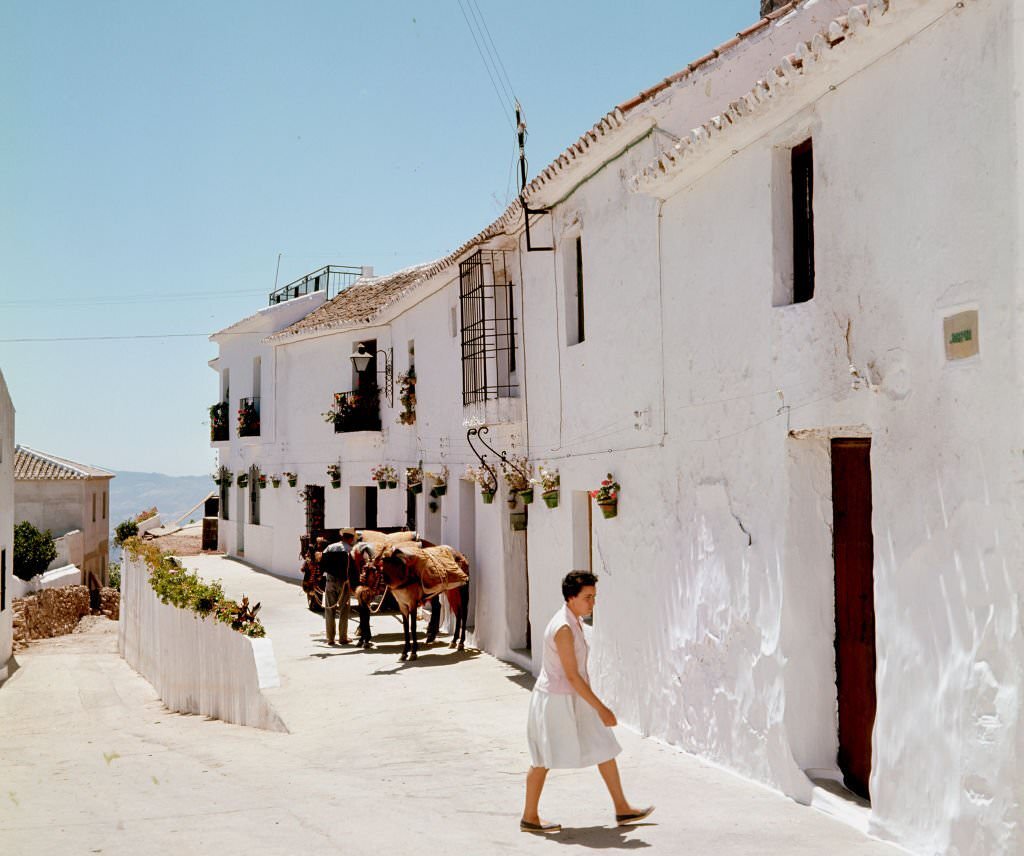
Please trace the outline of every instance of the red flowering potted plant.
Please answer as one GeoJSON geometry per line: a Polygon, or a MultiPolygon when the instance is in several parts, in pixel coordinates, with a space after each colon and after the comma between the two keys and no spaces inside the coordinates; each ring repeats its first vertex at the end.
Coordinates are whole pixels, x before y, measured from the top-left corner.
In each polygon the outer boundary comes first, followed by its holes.
{"type": "Polygon", "coordinates": [[[618,497],[621,487],[614,479],[612,474],[608,473],[606,479],[602,480],[601,484],[599,488],[590,492],[590,496],[596,501],[606,519],[617,517],[617,505],[618,497]]]}

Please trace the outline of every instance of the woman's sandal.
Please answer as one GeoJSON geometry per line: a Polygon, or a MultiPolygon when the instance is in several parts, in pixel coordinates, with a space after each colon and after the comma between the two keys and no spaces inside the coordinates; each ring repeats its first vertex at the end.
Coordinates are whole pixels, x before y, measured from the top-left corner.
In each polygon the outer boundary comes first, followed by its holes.
{"type": "Polygon", "coordinates": [[[543,834],[550,834],[560,832],[562,828],[560,824],[556,823],[532,823],[521,819],[520,824],[520,831],[543,834]]]}
{"type": "Polygon", "coordinates": [[[618,826],[628,825],[645,819],[654,811],[655,806],[651,805],[637,812],[622,814],[616,814],[616,822],[618,826]]]}

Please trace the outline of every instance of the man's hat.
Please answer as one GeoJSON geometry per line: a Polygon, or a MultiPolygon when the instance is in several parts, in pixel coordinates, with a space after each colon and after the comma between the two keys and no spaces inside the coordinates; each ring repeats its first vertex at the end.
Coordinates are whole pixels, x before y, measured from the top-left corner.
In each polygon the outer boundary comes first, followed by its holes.
{"type": "Polygon", "coordinates": [[[340,537],[350,536],[354,537],[357,535],[357,531],[353,528],[344,528],[340,530],[340,537]]]}

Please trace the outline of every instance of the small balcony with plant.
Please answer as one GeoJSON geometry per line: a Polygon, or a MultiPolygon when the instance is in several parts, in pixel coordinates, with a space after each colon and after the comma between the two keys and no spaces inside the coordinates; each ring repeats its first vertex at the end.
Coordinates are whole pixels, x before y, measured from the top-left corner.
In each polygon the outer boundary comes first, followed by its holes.
{"type": "Polygon", "coordinates": [[[335,433],[368,432],[380,432],[382,427],[379,402],[380,394],[379,386],[367,384],[357,390],[335,393],[333,405],[330,410],[322,414],[325,421],[333,424],[335,433]]]}
{"type": "Polygon", "coordinates": [[[222,401],[210,406],[209,410],[210,426],[210,438],[211,442],[224,442],[229,440],[228,416],[229,410],[229,405],[227,401],[222,401]]]}
{"type": "Polygon", "coordinates": [[[260,397],[240,398],[237,420],[238,436],[245,437],[260,436],[260,397]]]}

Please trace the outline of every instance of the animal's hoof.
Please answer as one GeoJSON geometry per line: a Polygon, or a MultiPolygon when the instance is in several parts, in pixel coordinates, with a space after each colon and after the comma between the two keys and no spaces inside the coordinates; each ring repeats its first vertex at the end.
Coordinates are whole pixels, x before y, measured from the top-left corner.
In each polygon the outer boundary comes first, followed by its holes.
{"type": "Polygon", "coordinates": [[[424,642],[425,645],[429,645],[435,642],[436,641],[436,637],[427,637],[424,642]]]}
{"type": "Polygon", "coordinates": [[[465,649],[464,643],[460,642],[458,645],[458,650],[460,651],[464,651],[465,649]]]}
{"type": "Polygon", "coordinates": [[[418,659],[418,655],[415,651],[410,655],[409,659],[412,660],[416,660],[418,659]]]}
{"type": "Polygon", "coordinates": [[[457,646],[457,642],[453,641],[447,646],[451,649],[455,649],[457,646]]]}
{"type": "Polygon", "coordinates": [[[404,662],[408,659],[408,655],[406,653],[402,653],[400,656],[400,662],[404,662]]]}

